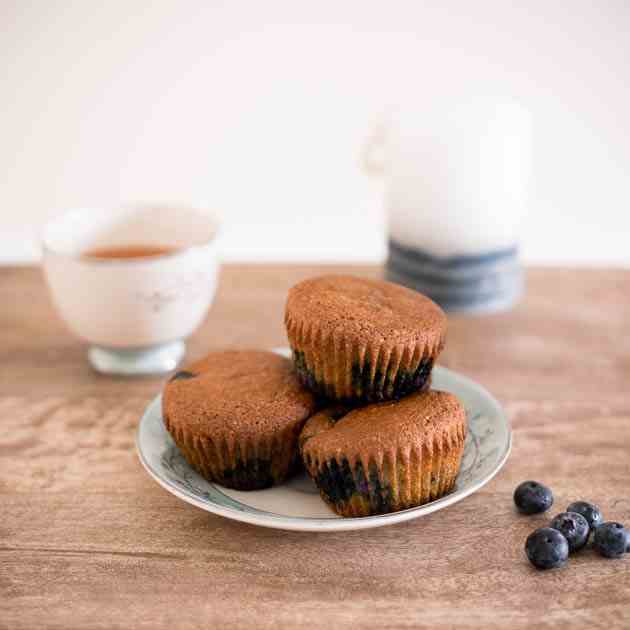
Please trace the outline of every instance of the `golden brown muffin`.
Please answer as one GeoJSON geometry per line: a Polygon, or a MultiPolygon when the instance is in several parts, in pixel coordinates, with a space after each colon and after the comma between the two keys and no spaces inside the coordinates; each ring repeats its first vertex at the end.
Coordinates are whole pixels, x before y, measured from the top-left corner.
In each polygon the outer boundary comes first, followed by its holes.
{"type": "Polygon", "coordinates": [[[290,288],[285,311],[285,321],[288,337],[299,378],[311,390],[332,400],[351,403],[373,402],[400,398],[427,385],[434,362],[444,346],[446,330],[446,316],[436,304],[422,294],[393,283],[349,276],[332,275],[308,279],[290,288]]]}
{"type": "Polygon", "coordinates": [[[261,489],[281,482],[291,473],[299,459],[297,440],[305,421],[315,411],[315,400],[313,394],[302,387],[289,360],[274,353],[261,351],[225,351],[211,353],[206,358],[175,374],[165,386],[162,405],[165,425],[189,464],[207,479],[228,487],[244,490],[261,489]]]}
{"type": "Polygon", "coordinates": [[[323,499],[341,516],[364,516],[393,512],[424,504],[445,495],[453,488],[462,461],[466,431],[465,410],[456,397],[449,393],[432,390],[425,392],[417,392],[399,401],[384,402],[349,411],[337,406],[323,411],[308,419],[300,436],[300,450],[308,472],[315,482],[323,499]]]}

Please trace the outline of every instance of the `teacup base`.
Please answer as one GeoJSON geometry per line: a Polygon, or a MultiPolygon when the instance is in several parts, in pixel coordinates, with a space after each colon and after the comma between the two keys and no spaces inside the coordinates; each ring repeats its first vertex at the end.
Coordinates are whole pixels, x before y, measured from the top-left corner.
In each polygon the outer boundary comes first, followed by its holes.
{"type": "Polygon", "coordinates": [[[155,346],[139,348],[117,348],[97,346],[91,346],[88,351],[88,358],[91,365],[96,371],[103,374],[116,375],[136,376],[167,373],[175,369],[184,357],[185,353],[185,343],[180,340],[155,346]]]}

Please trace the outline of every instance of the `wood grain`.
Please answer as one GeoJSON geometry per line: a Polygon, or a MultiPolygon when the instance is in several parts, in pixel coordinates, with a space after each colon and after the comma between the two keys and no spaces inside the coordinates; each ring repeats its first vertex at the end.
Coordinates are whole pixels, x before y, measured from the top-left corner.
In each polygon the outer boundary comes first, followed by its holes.
{"type": "MultiPolygon", "coordinates": [[[[597,501],[609,518],[630,523],[630,333],[630,271],[531,269],[526,300],[510,313],[481,317],[451,317],[447,348],[441,362],[482,382],[505,404],[514,426],[514,451],[503,472],[482,490],[451,508],[412,522],[364,532],[305,534],[263,529],[215,517],[177,500],[146,477],[134,453],[134,434],[141,411],[160,388],[163,378],[124,380],[95,375],[87,366],[84,348],[66,330],[54,312],[38,269],[1,269],[0,274],[0,496],[0,628],[301,628],[305,627],[374,628],[499,628],[630,627],[630,560],[603,560],[587,550],[558,572],[538,573],[529,567],[522,550],[525,536],[547,518],[517,516],[510,498],[516,483],[533,477],[554,486],[557,511],[579,497],[597,501]]],[[[297,280],[322,271],[319,267],[231,266],[223,270],[218,298],[205,323],[189,342],[189,358],[194,359],[213,348],[284,346],[282,311],[287,289],[297,280]]],[[[378,276],[378,268],[346,269],[360,274],[378,276]]]]}

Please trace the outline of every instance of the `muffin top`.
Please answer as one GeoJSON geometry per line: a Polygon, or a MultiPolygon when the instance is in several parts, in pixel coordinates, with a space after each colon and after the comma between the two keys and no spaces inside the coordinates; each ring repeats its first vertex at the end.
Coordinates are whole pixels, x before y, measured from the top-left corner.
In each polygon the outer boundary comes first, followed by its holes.
{"type": "Polygon", "coordinates": [[[306,424],[300,437],[300,445],[304,453],[321,461],[342,455],[350,459],[384,453],[392,450],[418,448],[430,443],[436,437],[455,435],[463,440],[466,430],[466,417],[464,407],[454,395],[443,391],[430,390],[412,394],[400,400],[374,404],[348,411],[345,415],[341,407],[334,407],[314,415],[306,424]]]}
{"type": "Polygon", "coordinates": [[[446,316],[440,307],[427,297],[415,291],[393,283],[344,275],[328,275],[308,279],[299,283],[290,289],[287,300],[285,317],[287,322],[315,321],[320,330],[339,332],[356,340],[387,342],[389,345],[408,344],[422,344],[429,347],[438,347],[442,345],[446,329],[446,316]]]}
{"type": "Polygon", "coordinates": [[[300,385],[294,373],[291,361],[272,352],[258,351],[222,351],[211,353],[203,359],[176,373],[166,385],[164,389],[162,406],[164,415],[172,422],[200,437],[232,436],[242,438],[272,434],[293,423],[305,420],[315,409],[315,397],[300,385]]]}

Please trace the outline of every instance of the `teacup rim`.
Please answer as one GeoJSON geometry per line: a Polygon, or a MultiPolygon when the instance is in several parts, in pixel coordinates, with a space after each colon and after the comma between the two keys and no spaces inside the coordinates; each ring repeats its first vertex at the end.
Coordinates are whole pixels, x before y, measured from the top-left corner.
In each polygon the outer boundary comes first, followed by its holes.
{"type": "Polygon", "coordinates": [[[106,206],[86,206],[67,209],[49,220],[42,229],[39,241],[44,258],[50,256],[71,260],[82,263],[102,266],[109,265],[121,265],[145,264],[149,262],[156,262],[177,257],[191,252],[204,250],[210,247],[215,246],[222,228],[221,222],[216,212],[205,206],[187,203],[167,202],[132,202],[106,206]],[[139,210],[144,209],[159,209],[168,210],[183,209],[203,214],[212,222],[212,236],[203,242],[183,246],[163,253],[129,258],[109,258],[94,256],[87,256],[80,250],[73,252],[64,251],[51,245],[49,241],[51,230],[60,223],[68,220],[73,216],[89,212],[100,215],[111,211],[139,210]]]}

